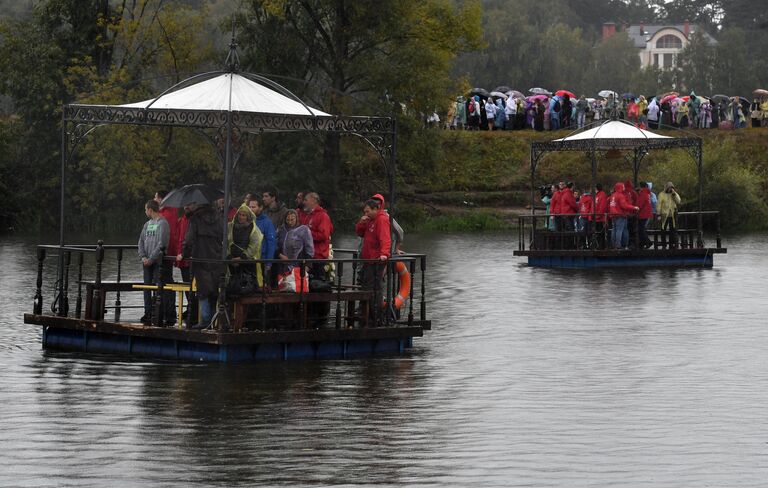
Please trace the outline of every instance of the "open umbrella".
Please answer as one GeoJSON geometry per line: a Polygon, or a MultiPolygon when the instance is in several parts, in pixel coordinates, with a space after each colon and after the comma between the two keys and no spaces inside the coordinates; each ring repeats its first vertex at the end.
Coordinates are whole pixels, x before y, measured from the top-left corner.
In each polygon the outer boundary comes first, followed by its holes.
{"type": "Polygon", "coordinates": [[[724,102],[730,101],[730,97],[727,96],[722,94],[717,94],[711,97],[712,100],[717,102],[721,102],[726,101],[724,102]]]}
{"type": "Polygon", "coordinates": [[[489,96],[489,92],[485,89],[476,87],[471,90],[470,90],[469,94],[472,95],[478,95],[482,97],[486,98],[489,96]]]}
{"type": "Polygon", "coordinates": [[[672,95],[675,97],[679,96],[679,93],[675,91],[671,91],[666,93],[665,93],[659,97],[662,98],[662,99],[671,95],[672,95]]]}
{"type": "Polygon", "coordinates": [[[768,97],[768,90],[762,89],[757,89],[753,91],[753,95],[759,97],[768,97]]]}
{"type": "Polygon", "coordinates": [[[628,93],[623,93],[621,96],[622,99],[634,99],[638,97],[633,93],[631,92],[626,92],[628,93]]]}
{"type": "Polygon", "coordinates": [[[677,94],[673,93],[671,93],[663,96],[660,101],[661,104],[668,103],[678,98],[677,94]]]}
{"type": "Polygon", "coordinates": [[[500,86],[497,86],[497,87],[493,89],[493,91],[503,93],[505,93],[513,90],[508,86],[504,85],[500,86]]]}
{"type": "Polygon", "coordinates": [[[506,92],[507,95],[513,98],[525,99],[525,95],[522,93],[516,90],[511,90],[506,92]]]}
{"type": "Polygon", "coordinates": [[[490,93],[490,96],[496,98],[501,98],[505,100],[509,99],[508,98],[508,95],[505,94],[497,91],[494,91],[490,93]]]}
{"type": "Polygon", "coordinates": [[[217,200],[224,197],[224,193],[221,190],[215,189],[203,184],[190,184],[170,191],[162,201],[160,206],[165,207],[180,208],[193,203],[201,205],[212,204],[217,200]]]}
{"type": "Polygon", "coordinates": [[[603,90],[599,92],[598,91],[598,96],[603,98],[607,98],[611,96],[615,97],[613,98],[618,98],[618,94],[614,91],[610,90],[603,90]]]}
{"type": "Polygon", "coordinates": [[[573,99],[578,98],[573,93],[567,90],[562,89],[555,92],[555,95],[560,96],[568,95],[570,97],[569,98],[573,99]]]}
{"type": "Polygon", "coordinates": [[[543,101],[548,99],[548,96],[543,94],[539,94],[535,95],[531,95],[525,99],[530,102],[534,102],[537,100],[541,100],[543,101]]]}
{"type": "Polygon", "coordinates": [[[553,94],[549,91],[543,88],[538,87],[534,87],[534,88],[529,89],[529,92],[536,95],[551,95],[553,94]]]}
{"type": "Polygon", "coordinates": [[[690,96],[686,95],[687,96],[680,97],[681,100],[685,102],[688,102],[690,100],[690,96]]]}

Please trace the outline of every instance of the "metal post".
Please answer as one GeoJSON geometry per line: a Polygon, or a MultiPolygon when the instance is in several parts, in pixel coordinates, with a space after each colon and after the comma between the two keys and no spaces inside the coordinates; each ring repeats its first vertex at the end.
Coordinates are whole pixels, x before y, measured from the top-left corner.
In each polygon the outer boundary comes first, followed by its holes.
{"type": "Polygon", "coordinates": [[[76,306],[75,314],[77,318],[81,318],[82,310],[82,295],[83,273],[84,255],[85,253],[81,251],[78,255],[78,286],[76,306]]]}
{"type": "Polygon", "coordinates": [[[336,312],[336,316],[335,323],[336,329],[341,329],[341,302],[342,280],[344,265],[344,261],[339,261],[337,268],[337,289],[336,312]]]}
{"type": "Polygon", "coordinates": [[[71,264],[71,251],[65,251],[64,256],[64,273],[62,283],[62,292],[60,304],[61,310],[61,316],[67,316],[69,311],[68,300],[69,277],[69,273],[71,264]]]}
{"type": "Polygon", "coordinates": [[[54,303],[58,303],[57,315],[63,316],[67,313],[62,314],[62,302],[64,266],[64,258],[63,251],[65,240],[65,199],[66,177],[66,163],[68,158],[67,137],[67,124],[65,120],[65,111],[62,109],[61,134],[61,142],[60,187],[60,218],[59,241],[58,268],[56,285],[57,291],[57,295],[54,300],[54,303]]]}
{"type": "Polygon", "coordinates": [[[697,247],[701,248],[704,247],[703,238],[703,214],[702,216],[703,208],[703,181],[702,140],[699,138],[697,146],[697,164],[699,184],[698,185],[699,194],[698,203],[699,211],[697,219],[697,247]]]}
{"type": "Polygon", "coordinates": [[[43,300],[42,293],[43,273],[44,263],[46,252],[44,248],[38,247],[37,251],[38,267],[37,271],[36,292],[34,299],[34,304],[33,311],[35,315],[42,315],[43,300]]]}
{"type": "Polygon", "coordinates": [[[307,328],[307,322],[304,317],[308,315],[307,309],[307,305],[305,302],[305,298],[304,281],[306,274],[306,263],[303,259],[301,263],[300,276],[300,282],[296,284],[297,288],[299,291],[299,318],[302,330],[307,328]]]}
{"type": "Polygon", "coordinates": [[[413,325],[414,316],[413,311],[414,286],[415,266],[415,261],[411,258],[408,264],[409,268],[409,272],[411,276],[410,285],[409,296],[410,298],[409,302],[408,325],[411,326],[413,325]]]}
{"type": "Polygon", "coordinates": [[[101,291],[102,271],[102,267],[104,255],[103,241],[99,240],[97,243],[96,254],[96,273],[94,287],[94,293],[92,309],[93,318],[96,320],[103,320],[103,299],[101,291]]]}
{"type": "MultiPolygon", "coordinates": [[[[117,288],[116,295],[114,315],[114,320],[119,323],[121,312],[121,293],[119,287],[117,288]]],[[[117,283],[121,283],[121,270],[123,255],[123,249],[118,247],[117,252],[117,275],[116,279],[117,283]]],[[[182,322],[182,317],[179,317],[179,324],[183,323],[182,322]]]]}
{"type": "Polygon", "coordinates": [[[426,289],[425,283],[426,275],[426,256],[421,256],[420,260],[421,282],[420,310],[420,320],[424,323],[426,320],[426,303],[425,299],[426,289]]]}

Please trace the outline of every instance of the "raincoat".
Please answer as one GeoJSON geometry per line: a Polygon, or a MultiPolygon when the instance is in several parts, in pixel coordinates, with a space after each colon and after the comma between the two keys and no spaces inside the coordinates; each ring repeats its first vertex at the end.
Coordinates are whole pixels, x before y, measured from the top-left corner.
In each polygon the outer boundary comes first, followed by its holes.
{"type": "Polygon", "coordinates": [[[667,219],[672,219],[672,223],[676,228],[676,215],[677,209],[681,202],[681,197],[676,193],[670,193],[663,191],[658,194],[658,202],[657,206],[658,214],[661,218],[661,225],[663,229],[667,219]]]}
{"type": "MultiPolygon", "coordinates": [[[[237,208],[238,212],[246,211],[249,219],[245,225],[239,225],[237,214],[233,221],[228,222],[228,255],[232,258],[240,258],[246,260],[257,260],[261,258],[263,235],[259,228],[254,222],[254,215],[248,206],[244,204],[237,208]]],[[[257,265],[246,265],[253,266],[256,276],[259,288],[263,286],[263,277],[261,266],[257,265]]]]}
{"type": "MultiPolygon", "coordinates": [[[[189,225],[182,246],[182,256],[186,258],[221,259],[223,233],[222,229],[224,216],[218,210],[208,205],[197,208],[189,217],[189,225]]],[[[219,281],[223,271],[222,265],[217,263],[210,263],[192,262],[191,267],[191,272],[197,283],[197,294],[203,298],[208,298],[217,294],[219,281]]]]}
{"type": "MultiPolygon", "coordinates": [[[[311,233],[308,227],[299,223],[297,219],[297,226],[289,227],[285,222],[279,227],[277,241],[279,254],[285,255],[289,259],[300,259],[304,258],[311,259],[314,254],[314,246],[311,233]]],[[[286,264],[282,272],[290,271],[296,264],[286,264]]]]}
{"type": "Polygon", "coordinates": [[[625,193],[624,183],[615,183],[614,190],[609,199],[609,211],[612,218],[625,218],[637,208],[629,202],[625,193]]]}
{"type": "Polygon", "coordinates": [[[329,216],[325,209],[318,205],[308,214],[307,225],[311,231],[314,247],[314,259],[328,259],[330,250],[330,241],[333,230],[333,225],[329,216]]]}
{"type": "Polygon", "coordinates": [[[498,129],[503,129],[505,125],[507,117],[505,111],[505,109],[502,103],[501,99],[496,100],[496,105],[495,120],[494,127],[498,129]]]}

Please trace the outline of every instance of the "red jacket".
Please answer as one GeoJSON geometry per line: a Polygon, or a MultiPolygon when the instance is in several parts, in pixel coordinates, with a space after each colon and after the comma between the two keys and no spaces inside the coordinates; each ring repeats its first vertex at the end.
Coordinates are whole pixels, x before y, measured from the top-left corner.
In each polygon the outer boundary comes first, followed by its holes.
{"type": "Polygon", "coordinates": [[[550,215],[555,215],[561,213],[560,206],[560,202],[562,195],[562,190],[556,190],[553,195],[550,202],[550,215]]]}
{"type": "Polygon", "coordinates": [[[637,205],[639,208],[638,219],[649,219],[652,217],[651,194],[649,188],[642,188],[638,194],[637,205]]]}
{"type": "Polygon", "coordinates": [[[318,205],[307,215],[307,225],[310,229],[314,244],[314,259],[327,259],[329,256],[330,238],[333,231],[333,226],[330,218],[325,209],[318,205]]]}
{"type": "Polygon", "coordinates": [[[560,204],[560,213],[565,214],[577,214],[579,209],[573,193],[572,189],[566,187],[561,191],[560,204]]]}
{"type": "Polygon", "coordinates": [[[593,204],[593,199],[591,194],[585,194],[580,197],[579,203],[579,212],[582,218],[586,218],[591,221],[592,220],[593,204]]]}
{"type": "Polygon", "coordinates": [[[638,193],[635,191],[631,181],[629,180],[624,182],[624,192],[627,197],[629,202],[634,206],[638,205],[637,201],[638,193]]]}
{"type": "Polygon", "coordinates": [[[178,242],[179,229],[178,226],[178,209],[173,207],[162,207],[159,212],[167,221],[170,229],[169,242],[166,252],[166,256],[175,256],[179,254],[181,248],[178,242]]]}
{"type": "Polygon", "coordinates": [[[380,209],[375,218],[371,220],[360,222],[356,225],[356,233],[363,238],[361,257],[363,259],[377,259],[381,256],[385,256],[389,257],[391,254],[391,236],[389,215],[380,209]]]}
{"type": "Polygon", "coordinates": [[[601,190],[596,193],[595,202],[595,218],[597,222],[605,222],[605,215],[608,211],[608,198],[605,192],[601,190]]]}
{"type": "Polygon", "coordinates": [[[298,217],[299,223],[302,225],[307,225],[309,224],[309,220],[310,214],[306,213],[303,208],[297,206],[296,210],[298,217]]]}
{"type": "MultiPolygon", "coordinates": [[[[178,252],[176,253],[177,255],[181,253],[181,249],[183,249],[183,242],[186,235],[189,224],[189,219],[185,213],[178,221],[177,229],[178,233],[177,246],[178,252]]],[[[180,268],[185,268],[189,267],[190,263],[185,260],[180,261],[176,261],[174,265],[180,268]]]]}
{"type": "Polygon", "coordinates": [[[626,217],[635,210],[635,206],[630,203],[624,192],[624,183],[616,183],[614,190],[609,200],[609,209],[611,218],[622,218],[626,217]]]}

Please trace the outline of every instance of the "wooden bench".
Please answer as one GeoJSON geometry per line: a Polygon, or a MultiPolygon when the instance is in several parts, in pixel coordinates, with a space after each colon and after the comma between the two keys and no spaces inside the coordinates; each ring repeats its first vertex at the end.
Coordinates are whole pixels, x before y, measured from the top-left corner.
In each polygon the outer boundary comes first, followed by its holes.
{"type": "MultiPolygon", "coordinates": [[[[253,295],[238,297],[232,300],[234,307],[234,313],[233,330],[236,332],[241,330],[246,318],[247,308],[250,305],[293,304],[301,304],[301,322],[302,328],[307,328],[308,318],[308,303],[346,302],[348,314],[355,310],[356,302],[360,303],[361,318],[359,317],[362,327],[367,327],[373,293],[371,290],[344,290],[331,292],[285,293],[272,292],[268,293],[258,293],[253,295]]],[[[355,318],[349,314],[346,318],[348,326],[353,326],[355,318]]]]}

